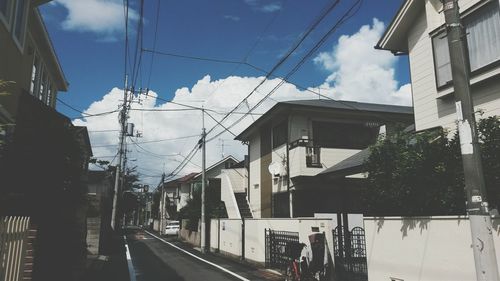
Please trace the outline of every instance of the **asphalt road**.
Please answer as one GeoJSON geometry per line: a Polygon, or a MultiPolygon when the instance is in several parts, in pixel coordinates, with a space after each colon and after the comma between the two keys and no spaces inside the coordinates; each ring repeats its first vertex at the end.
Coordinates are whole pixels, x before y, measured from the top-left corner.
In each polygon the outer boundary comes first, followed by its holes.
{"type": "MultiPolygon", "coordinates": [[[[241,278],[236,277],[210,264],[195,258],[177,248],[166,243],[139,229],[127,229],[127,241],[136,275],[137,281],[154,281],[158,280],[179,281],[201,281],[252,280],[276,280],[276,277],[270,276],[261,270],[254,269],[230,262],[217,257],[208,257],[202,256],[201,258],[218,265],[241,277],[241,278]]],[[[172,239],[165,239],[175,245],[181,246],[172,239]]],[[[197,253],[194,250],[185,249],[193,253],[197,253]]]]}

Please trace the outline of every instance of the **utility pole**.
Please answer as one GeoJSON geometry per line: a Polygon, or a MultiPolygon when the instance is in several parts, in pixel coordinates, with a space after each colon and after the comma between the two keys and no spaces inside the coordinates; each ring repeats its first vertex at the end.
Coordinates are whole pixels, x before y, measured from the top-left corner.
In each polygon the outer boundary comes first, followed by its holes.
{"type": "Polygon", "coordinates": [[[125,77],[124,98],[122,108],[119,115],[120,126],[121,128],[120,132],[119,155],[118,159],[118,163],[116,167],[115,179],[113,200],[113,204],[111,220],[111,226],[113,230],[116,230],[117,224],[116,218],[117,212],[117,206],[121,174],[124,149],[124,145],[126,132],[127,106],[128,95],[127,91],[128,83],[128,76],[125,77]]]}
{"type": "Polygon", "coordinates": [[[477,129],[470,87],[470,73],[465,31],[460,18],[458,0],[442,0],[443,4],[446,24],[455,97],[457,119],[464,173],[466,197],[467,197],[466,207],[470,222],[472,243],[476,272],[477,281],[499,281],[499,276],[492,233],[493,229],[487,201],[477,129]]]}
{"type": "Polygon", "coordinates": [[[201,249],[202,253],[207,253],[206,244],[206,237],[205,216],[205,202],[206,180],[205,176],[206,156],[206,135],[204,121],[204,116],[205,112],[203,107],[202,110],[202,137],[201,141],[202,151],[202,181],[201,204],[201,249]]]}

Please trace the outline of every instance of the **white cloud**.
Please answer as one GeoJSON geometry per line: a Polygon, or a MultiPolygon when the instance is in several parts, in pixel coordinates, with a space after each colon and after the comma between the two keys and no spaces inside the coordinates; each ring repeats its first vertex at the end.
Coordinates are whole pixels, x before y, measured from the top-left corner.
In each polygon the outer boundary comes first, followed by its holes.
{"type": "MultiPolygon", "coordinates": [[[[55,3],[66,8],[68,13],[67,16],[61,24],[63,29],[73,31],[94,33],[100,36],[104,40],[116,40],[118,36],[124,33],[125,21],[123,2],[120,0],[87,0],[83,1],[67,0],[56,0],[55,3]]],[[[129,7],[129,18],[131,22],[136,22],[139,17],[137,12],[129,7]]]]}
{"type": "MultiPolygon", "coordinates": [[[[383,24],[375,19],[372,25],[363,27],[353,35],[341,37],[332,51],[319,54],[314,61],[329,73],[321,87],[321,94],[338,99],[391,104],[410,104],[411,97],[409,84],[399,87],[394,77],[394,68],[397,58],[386,52],[374,50],[373,46],[383,30],[383,24]]],[[[218,80],[214,80],[208,75],[201,79],[190,89],[186,87],[176,90],[173,102],[205,107],[220,112],[227,112],[237,105],[264,78],[260,77],[241,77],[233,76],[218,80]]],[[[201,113],[197,111],[178,111],[164,112],[136,111],[132,110],[130,120],[143,135],[137,142],[176,138],[201,134],[201,113]]],[[[164,166],[167,174],[182,161],[182,156],[160,156],[180,153],[186,156],[200,138],[195,138],[140,144],[143,149],[137,147],[129,142],[130,158],[138,160],[134,163],[141,167],[139,173],[160,176],[164,166]]],[[[278,101],[298,99],[314,99],[318,96],[307,91],[302,91],[290,84],[286,83],[258,108],[257,112],[262,113],[266,111],[278,101]]],[[[93,103],[85,112],[89,114],[93,114],[117,109],[119,101],[123,99],[123,90],[114,88],[100,100],[93,103]]],[[[118,132],[111,133],[91,133],[91,140],[95,156],[115,155],[118,147],[94,147],[98,145],[118,143],[118,132]]],[[[74,121],[76,125],[88,126],[90,131],[118,129],[118,113],[74,121]]],[[[234,140],[230,133],[226,132],[219,137],[224,140],[225,155],[231,154],[239,159],[243,159],[243,155],[247,153],[246,147],[234,140]]],[[[180,109],[184,107],[156,100],[156,93],[151,93],[149,97],[142,100],[142,104],[133,103],[131,108],[180,109]]],[[[249,100],[247,105],[238,108],[236,112],[245,112],[279,83],[279,79],[268,80],[249,100]]],[[[209,165],[221,159],[221,149],[216,139],[207,145],[207,164],[209,165]]],[[[231,130],[236,135],[253,122],[258,116],[249,116],[231,130]]],[[[189,164],[180,174],[201,170],[194,164],[189,164]]],[[[242,115],[233,115],[224,123],[227,127],[242,115]]],[[[213,127],[215,123],[208,115],[205,119],[207,129],[213,127]]],[[[158,184],[159,178],[146,178],[142,179],[151,184],[158,184]]],[[[198,165],[201,160],[199,154],[192,160],[198,165]]],[[[210,112],[215,118],[220,119],[223,115],[210,112]]],[[[209,138],[222,129],[219,127],[209,138]]],[[[314,92],[316,87],[310,87],[314,92]]]]}
{"type": "Polygon", "coordinates": [[[279,3],[270,3],[272,4],[267,4],[261,7],[261,10],[264,12],[270,13],[281,10],[282,8],[281,4],[279,3]]]}
{"type": "MultiPolygon", "coordinates": [[[[230,77],[214,81],[207,75],[197,82],[191,89],[181,88],[176,91],[173,101],[178,103],[199,106],[225,113],[235,107],[264,77],[230,77]]],[[[140,142],[176,138],[201,134],[201,111],[176,111],[166,112],[139,111],[131,110],[129,122],[135,123],[135,128],[143,133],[143,137],[134,141],[140,142]]],[[[118,147],[97,147],[101,145],[118,143],[118,132],[105,133],[91,132],[114,129],[118,129],[118,113],[84,119],[74,121],[74,125],[87,126],[89,130],[95,157],[115,155],[118,147]]],[[[182,156],[168,157],[153,155],[137,147],[128,140],[128,149],[132,150],[129,158],[138,160],[128,164],[140,163],[140,172],[147,175],[160,175],[164,165],[167,174],[175,168],[182,160],[182,156]]],[[[221,150],[218,139],[223,139],[225,148],[224,155],[230,154],[242,160],[247,149],[229,133],[225,133],[207,145],[207,166],[221,159],[221,150]]],[[[178,154],[187,155],[199,138],[179,139],[181,140],[138,144],[145,149],[159,155],[165,155],[178,154]]],[[[123,90],[114,88],[100,100],[91,104],[85,113],[90,114],[109,111],[117,109],[119,100],[123,100],[123,90]]],[[[274,100],[306,99],[315,98],[310,93],[300,91],[294,85],[284,84],[273,96],[274,100]]],[[[160,110],[169,109],[180,109],[184,107],[169,103],[165,103],[156,99],[156,93],[151,92],[149,97],[142,100],[142,104],[132,103],[132,109],[148,108],[160,110]]],[[[279,83],[279,79],[266,81],[259,91],[250,98],[248,104],[251,108],[255,104],[267,93],[279,83]]],[[[236,126],[230,130],[237,134],[253,122],[258,116],[248,116],[236,126]]],[[[275,101],[268,99],[258,108],[257,112],[264,112],[274,105],[275,101]]],[[[201,170],[195,164],[189,164],[180,174],[201,170]]],[[[207,129],[213,127],[216,123],[206,115],[205,120],[207,129]]],[[[242,115],[236,114],[228,119],[224,124],[230,125],[242,115]]],[[[152,184],[158,182],[158,178],[143,178],[152,184]]],[[[199,165],[201,160],[199,153],[192,161],[199,165]]],[[[244,104],[237,112],[246,112],[249,108],[244,104]]],[[[219,120],[224,115],[208,112],[219,120]]],[[[209,138],[219,132],[220,127],[206,138],[209,138]]],[[[111,160],[109,157],[102,160],[111,160]]]]}
{"type": "Polygon", "coordinates": [[[239,21],[240,19],[240,17],[233,15],[224,15],[223,17],[226,19],[234,21],[239,21]]]}
{"type": "Polygon", "coordinates": [[[258,0],[244,0],[245,3],[249,6],[253,8],[254,10],[259,11],[266,13],[270,13],[278,11],[282,9],[282,4],[279,2],[274,2],[266,4],[260,4],[260,1],[258,0]]]}
{"type": "Polygon", "coordinates": [[[352,35],[345,35],[341,36],[331,52],[324,52],[319,54],[313,61],[319,65],[327,71],[331,73],[326,80],[322,87],[326,88],[334,97],[339,99],[378,103],[392,104],[411,105],[411,89],[409,84],[398,87],[398,83],[395,78],[394,67],[398,59],[390,53],[374,49],[375,44],[381,36],[384,30],[384,24],[375,18],[372,25],[366,25],[361,27],[359,31],[352,35]]]}

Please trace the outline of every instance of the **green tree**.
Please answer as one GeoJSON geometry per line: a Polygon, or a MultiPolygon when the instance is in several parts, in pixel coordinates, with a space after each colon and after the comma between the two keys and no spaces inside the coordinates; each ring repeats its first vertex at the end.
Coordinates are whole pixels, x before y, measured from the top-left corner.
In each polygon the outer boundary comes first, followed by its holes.
{"type": "MultiPolygon", "coordinates": [[[[388,136],[370,148],[371,154],[366,163],[368,174],[368,183],[363,200],[369,215],[442,215],[465,214],[465,204],[464,181],[458,133],[447,139],[447,132],[436,130],[414,133],[410,133],[400,130],[392,135],[388,136]]],[[[497,188],[500,183],[500,176],[498,172],[500,168],[500,121],[496,116],[480,120],[478,127],[483,158],[484,173],[489,201],[492,207],[498,207],[500,193],[497,188]]]]}
{"type": "MultiPolygon", "coordinates": [[[[188,219],[187,228],[191,230],[198,230],[198,222],[201,217],[201,189],[194,189],[192,198],[188,200],[185,206],[180,210],[179,215],[180,219],[188,219]]],[[[205,200],[206,208],[206,219],[215,218],[223,218],[227,217],[227,212],[224,204],[220,199],[220,193],[214,192],[213,193],[209,185],[206,192],[206,202],[205,200]]]]}

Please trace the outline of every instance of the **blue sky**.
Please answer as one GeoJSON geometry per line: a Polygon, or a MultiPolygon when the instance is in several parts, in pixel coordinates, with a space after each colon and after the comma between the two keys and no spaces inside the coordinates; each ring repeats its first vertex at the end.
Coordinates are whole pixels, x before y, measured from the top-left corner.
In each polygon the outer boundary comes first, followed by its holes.
{"type": "MultiPolygon", "coordinates": [[[[322,0],[306,1],[291,0],[283,1],[218,0],[210,1],[169,1],[161,0],[156,50],[187,55],[238,61],[242,60],[254,44],[258,43],[248,57],[248,62],[267,70],[271,68],[296,39],[330,2],[322,0]]],[[[62,25],[70,13],[66,6],[49,4],[42,7],[43,16],[70,86],[69,92],[59,95],[61,99],[80,109],[86,109],[93,102],[99,99],[114,87],[123,85],[124,61],[124,41],[123,28],[108,34],[105,26],[102,32],[90,31],[82,25],[69,29],[62,25]]],[[[236,71],[234,65],[204,62],[155,55],[149,87],[167,99],[172,98],[175,90],[184,87],[192,87],[199,79],[208,74],[214,79],[224,78],[230,75],[247,76],[263,75],[246,66],[240,66],[236,71]]],[[[365,0],[359,12],[336,32],[318,51],[331,50],[340,35],[354,33],[363,25],[370,24],[375,17],[385,23],[389,22],[401,4],[401,0],[389,0],[385,1],[365,0]]],[[[291,79],[302,86],[316,86],[323,82],[328,73],[309,60],[291,79]]],[[[157,0],[145,0],[144,48],[153,49],[157,4],[157,0]]],[[[328,27],[351,5],[351,1],[341,1],[336,9],[298,51],[299,54],[311,46],[328,27]]],[[[396,79],[402,84],[409,82],[407,60],[404,56],[398,60],[396,71],[396,79]]],[[[151,54],[143,52],[142,77],[137,83],[137,87],[147,87],[151,54]]],[[[58,110],[69,116],[78,116],[75,112],[59,104],[58,110]]],[[[131,22],[130,40],[134,41],[136,22],[131,22]]],[[[137,0],[131,0],[131,9],[138,13],[139,9],[137,0]]],[[[290,69],[289,65],[276,73],[283,74],[290,69]]]]}
{"type": "MultiPolygon", "coordinates": [[[[157,11],[159,15],[156,50],[161,52],[239,62],[244,61],[269,71],[332,2],[324,0],[305,1],[293,0],[251,0],[171,1],[161,0],[159,11],[157,0],[144,0],[143,49],[153,49],[157,11]]],[[[263,74],[245,65],[227,64],[155,55],[150,76],[151,53],[142,53],[142,67],[135,87],[150,88],[150,97],[132,105],[133,109],[153,109],[157,111],[131,111],[129,120],[143,137],[128,139],[130,161],[139,168],[142,181],[153,185],[157,183],[162,172],[172,173],[197,142],[201,129],[201,113],[196,111],[167,112],[158,110],[179,109],[176,105],[165,103],[164,99],[227,112],[233,108],[263,80],[263,74]]],[[[407,57],[395,57],[387,51],[380,51],[373,48],[401,4],[401,0],[364,0],[358,12],[330,36],[289,80],[309,90],[286,83],[255,111],[263,113],[279,100],[319,98],[313,93],[319,91],[328,98],[377,103],[411,105],[411,98],[407,57]]],[[[68,92],[59,94],[60,99],[86,113],[93,114],[117,109],[123,96],[124,74],[124,20],[122,0],[55,0],[40,7],[49,32],[70,86],[68,92]]],[[[112,160],[117,151],[118,133],[117,113],[74,120],[74,124],[88,127],[95,157],[105,160],[112,160]]],[[[275,73],[280,78],[287,74],[355,2],[344,0],[338,4],[275,73]]],[[[233,140],[234,136],[219,127],[207,136],[215,139],[208,143],[207,164],[211,164],[230,154],[241,160],[247,151],[247,147],[233,140]]],[[[246,112],[281,81],[276,78],[266,81],[237,111],[246,112]]],[[[129,42],[131,51],[135,49],[136,28],[139,17],[139,0],[130,0],[129,42]]],[[[199,152],[178,175],[199,171],[200,156],[199,152]]],[[[259,116],[248,116],[232,128],[233,133],[239,133],[259,116]]],[[[74,118],[82,116],[59,102],[57,109],[67,116],[74,118]]],[[[223,123],[229,126],[238,120],[239,116],[229,116],[223,123]]],[[[212,128],[217,123],[206,117],[206,128],[212,128]]],[[[219,120],[224,115],[215,115],[219,120]]]]}

